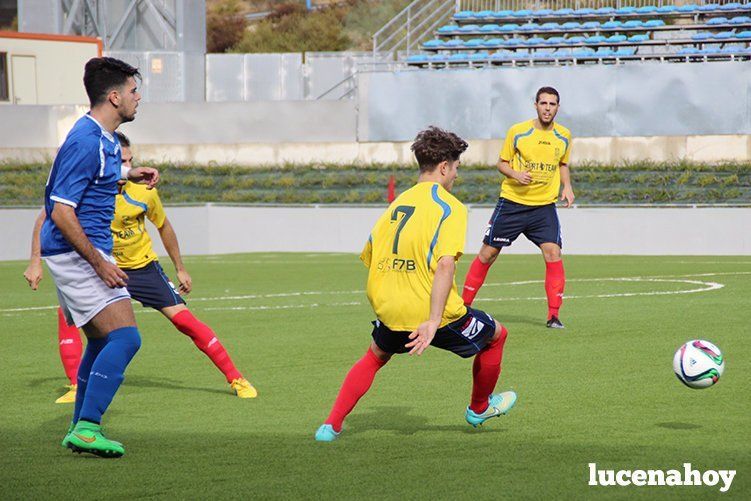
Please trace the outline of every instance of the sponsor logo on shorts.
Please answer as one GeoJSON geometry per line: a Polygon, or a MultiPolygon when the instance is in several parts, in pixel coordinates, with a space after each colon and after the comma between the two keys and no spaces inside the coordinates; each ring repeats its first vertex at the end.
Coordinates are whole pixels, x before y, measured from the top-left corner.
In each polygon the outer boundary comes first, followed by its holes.
{"type": "Polygon", "coordinates": [[[466,322],[461,331],[462,335],[468,339],[472,339],[478,335],[482,330],[484,328],[484,324],[475,318],[471,318],[467,324],[466,322]]]}
{"type": "Polygon", "coordinates": [[[499,237],[494,237],[492,241],[494,242],[498,242],[509,243],[511,239],[499,237]]]}

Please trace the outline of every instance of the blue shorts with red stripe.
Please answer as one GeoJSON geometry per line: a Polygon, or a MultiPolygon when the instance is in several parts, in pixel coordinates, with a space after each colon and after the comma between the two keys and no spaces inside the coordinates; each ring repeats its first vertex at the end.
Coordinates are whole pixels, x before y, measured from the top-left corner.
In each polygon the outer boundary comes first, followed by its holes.
{"type": "Polygon", "coordinates": [[[520,234],[524,234],[530,241],[539,247],[542,243],[554,243],[562,248],[561,226],[557,214],[555,203],[538,206],[523,205],[501,197],[498,202],[484,234],[483,243],[495,248],[500,248],[511,245],[520,234]]]}
{"type": "Polygon", "coordinates": [[[123,269],[128,276],[127,289],[132,298],[140,302],[143,306],[159,310],[164,308],[181,304],[185,304],[185,301],[176,290],[173,284],[165,274],[160,264],[155,260],[140,268],[134,269],[123,269]]]}

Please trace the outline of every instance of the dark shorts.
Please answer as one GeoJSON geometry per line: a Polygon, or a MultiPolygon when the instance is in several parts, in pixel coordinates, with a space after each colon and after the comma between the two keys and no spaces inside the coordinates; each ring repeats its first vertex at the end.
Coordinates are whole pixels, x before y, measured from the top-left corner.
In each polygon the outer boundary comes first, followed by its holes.
{"type": "Polygon", "coordinates": [[[185,304],[184,300],[175,289],[173,284],[166,275],[158,261],[153,261],[143,267],[136,269],[125,269],[128,279],[127,289],[132,298],[140,302],[144,307],[148,307],[160,310],[166,307],[174,306],[180,304],[185,304]]]}
{"type": "MultiPolygon", "coordinates": [[[[483,311],[467,308],[467,314],[455,321],[437,330],[431,345],[441,349],[450,351],[464,358],[472,357],[485,348],[492,338],[495,331],[495,320],[483,311]]],[[[393,331],[376,319],[372,335],[373,339],[377,346],[387,353],[405,353],[410,350],[404,346],[409,342],[409,331],[393,331]]]]}
{"type": "Polygon", "coordinates": [[[542,243],[554,243],[562,248],[562,241],[560,224],[554,203],[540,206],[532,206],[520,204],[500,197],[485,232],[483,243],[495,248],[500,248],[511,245],[520,234],[524,234],[529,240],[539,247],[542,243]]]}

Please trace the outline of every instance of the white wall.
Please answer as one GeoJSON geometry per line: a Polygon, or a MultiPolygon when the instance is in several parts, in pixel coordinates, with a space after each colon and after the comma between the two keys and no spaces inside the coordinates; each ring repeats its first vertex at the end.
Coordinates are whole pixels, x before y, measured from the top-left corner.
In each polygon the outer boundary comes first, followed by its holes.
{"type": "MultiPolygon", "coordinates": [[[[384,207],[239,207],[207,205],[195,207],[168,207],[168,215],[177,231],[183,253],[189,255],[253,252],[360,252],[370,230],[384,207]]],[[[751,255],[751,208],[575,208],[558,210],[563,229],[564,252],[570,254],[681,255],[751,255]]],[[[4,229],[4,240],[0,250],[0,260],[26,259],[29,253],[30,232],[38,210],[26,209],[0,209],[0,224],[4,229]]],[[[492,212],[491,207],[472,207],[469,212],[466,252],[473,254],[479,249],[485,226],[492,212]]],[[[521,237],[512,247],[503,252],[516,253],[537,253],[538,249],[521,237]]],[[[157,253],[166,255],[161,245],[157,245],[157,253]]]]}

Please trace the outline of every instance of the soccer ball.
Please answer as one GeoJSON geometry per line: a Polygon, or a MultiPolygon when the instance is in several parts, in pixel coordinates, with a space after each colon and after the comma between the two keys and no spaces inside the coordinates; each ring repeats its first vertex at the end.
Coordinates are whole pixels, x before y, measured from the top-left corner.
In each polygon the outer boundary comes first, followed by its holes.
{"type": "Polygon", "coordinates": [[[673,361],[674,372],[680,381],[690,388],[699,389],[707,388],[715,384],[723,373],[725,365],[722,353],[717,346],[705,340],[693,340],[684,344],[676,351],[673,361]]]}

